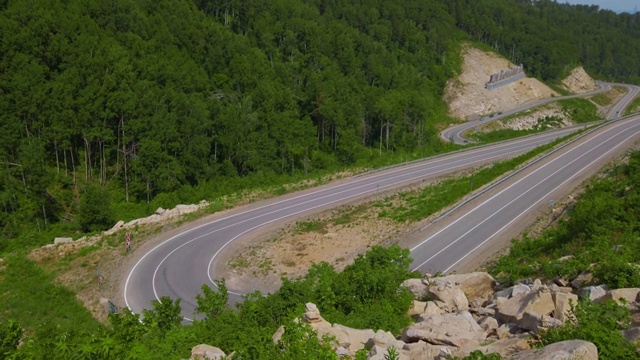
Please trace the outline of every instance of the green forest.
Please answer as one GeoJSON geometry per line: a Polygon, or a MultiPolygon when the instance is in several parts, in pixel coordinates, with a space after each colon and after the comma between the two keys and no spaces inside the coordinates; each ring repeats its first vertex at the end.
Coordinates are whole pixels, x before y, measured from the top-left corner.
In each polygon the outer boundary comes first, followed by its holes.
{"type": "MultiPolygon", "coordinates": [[[[492,49],[517,64],[523,63],[527,73],[553,85],[579,64],[600,80],[640,83],[640,14],[618,14],[591,6],[572,6],[549,0],[363,0],[355,2],[324,0],[194,0],[0,0],[0,248],[0,305],[0,344],[0,358],[32,359],[173,358],[188,357],[191,346],[203,341],[237,353],[237,359],[332,359],[336,353],[292,321],[309,299],[318,302],[327,319],[358,327],[379,327],[397,332],[411,320],[405,314],[411,298],[397,286],[411,275],[407,250],[374,248],[340,273],[325,264],[314,266],[305,278],[288,283],[269,297],[250,294],[238,309],[227,308],[224,282],[217,292],[205,287],[198,303],[202,319],[190,327],[180,327],[179,300],[155,303],[143,316],[124,311],[102,324],[92,318],[71,293],[26,257],[25,252],[63,235],[75,237],[109,228],[117,221],[148,215],[160,206],[193,203],[265,186],[276,186],[351,168],[372,168],[458,149],[438,139],[438,131],[459,119],[449,118],[443,96],[444,85],[459,72],[463,43],[492,49]],[[281,323],[289,326],[280,348],[274,347],[270,337],[281,323]]],[[[566,234],[583,226],[569,222],[540,246],[524,240],[512,257],[501,260],[499,270],[513,279],[535,274],[514,265],[536,248],[558,255],[573,245],[566,234]]],[[[607,196],[619,196],[614,184],[606,183],[578,212],[595,227],[599,217],[589,217],[591,206],[604,213],[607,196]]],[[[602,278],[612,283],[626,279],[638,287],[640,275],[620,262],[603,263],[602,278]]],[[[596,336],[618,334],[610,310],[587,308],[580,314],[612,327],[589,329],[596,336]]],[[[620,201],[615,224],[637,213],[637,203],[620,201]]],[[[579,263],[575,267],[545,266],[534,275],[576,274],[579,263]]],[[[620,184],[638,178],[637,154],[629,167],[620,168],[620,184]]],[[[610,348],[612,358],[630,354],[636,349],[610,348]]],[[[576,335],[554,332],[547,340],[576,335]]],[[[584,232],[580,242],[597,242],[584,232]]],[[[629,234],[638,235],[635,226],[629,225],[629,234]]]]}
{"type": "Polygon", "coordinates": [[[194,202],[265,184],[276,184],[354,166],[372,167],[454,149],[437,138],[437,131],[450,123],[442,97],[444,85],[459,70],[461,41],[484,43],[518,64],[522,62],[529,73],[553,84],[575,65],[582,63],[592,75],[607,80],[638,81],[640,74],[640,14],[617,14],[594,7],[561,5],[551,1],[463,0],[338,2],[322,0],[270,1],[136,1],[132,0],[12,1],[0,1],[0,196],[2,200],[0,250],[44,244],[55,235],[108,229],[116,220],[144,216],[159,206],[170,207],[181,202],[194,202]]]}

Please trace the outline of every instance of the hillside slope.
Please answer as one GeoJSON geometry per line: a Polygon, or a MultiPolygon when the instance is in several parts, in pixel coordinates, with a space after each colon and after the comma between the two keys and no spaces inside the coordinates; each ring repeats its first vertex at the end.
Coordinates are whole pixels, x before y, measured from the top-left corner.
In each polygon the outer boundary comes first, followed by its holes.
{"type": "Polygon", "coordinates": [[[535,78],[525,78],[492,90],[488,90],[484,87],[491,75],[502,70],[506,70],[516,65],[494,53],[484,51],[467,44],[462,50],[463,62],[461,74],[456,78],[449,80],[446,86],[444,98],[449,108],[449,115],[456,118],[468,119],[511,108],[535,99],[547,98],[558,94],[535,78]]]}

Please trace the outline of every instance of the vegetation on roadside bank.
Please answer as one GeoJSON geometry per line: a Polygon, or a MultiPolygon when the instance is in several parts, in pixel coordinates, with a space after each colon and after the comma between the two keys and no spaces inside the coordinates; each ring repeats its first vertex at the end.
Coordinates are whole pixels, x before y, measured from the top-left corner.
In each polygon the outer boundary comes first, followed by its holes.
{"type": "MultiPolygon", "coordinates": [[[[31,314],[31,322],[2,322],[3,352],[15,358],[40,358],[46,353],[52,359],[73,357],[116,358],[122,357],[145,358],[187,357],[192,346],[202,342],[213,344],[228,352],[235,350],[239,359],[294,359],[302,353],[310,359],[330,359],[336,356],[323,342],[305,340],[310,330],[290,322],[304,313],[303,303],[311,301],[317,304],[327,320],[355,327],[391,330],[396,334],[411,321],[406,314],[412,298],[405,292],[398,293],[398,286],[404,279],[420,275],[409,272],[409,251],[393,246],[389,248],[374,247],[339,274],[327,264],[314,265],[303,279],[286,281],[278,291],[265,297],[256,293],[248,295],[237,309],[228,309],[224,283],[218,283],[219,291],[203,288],[204,295],[199,297],[200,320],[189,326],[179,326],[179,302],[166,298],[145,315],[145,321],[140,323],[137,316],[124,310],[105,325],[95,322],[69,291],[51,283],[51,279],[24,256],[7,257],[4,261],[4,269],[0,271],[2,300],[9,305],[3,318],[26,319],[24,314],[31,314]],[[282,323],[288,326],[285,351],[272,344],[271,335],[282,323]],[[28,341],[17,350],[15,339],[22,333],[21,326],[29,331],[28,341]],[[32,298],[29,294],[43,290],[47,297],[32,298]],[[34,281],[20,280],[25,276],[34,281]]],[[[507,285],[521,279],[538,277],[549,280],[558,276],[569,278],[591,268],[597,281],[613,288],[640,286],[640,270],[634,265],[639,257],[637,244],[640,204],[637,185],[640,181],[640,152],[630,153],[628,163],[614,166],[601,177],[592,181],[558,226],[546,231],[536,239],[528,238],[514,242],[511,253],[500,258],[491,270],[498,280],[507,285]],[[557,260],[566,255],[576,256],[562,261],[557,260]]],[[[611,303],[594,304],[581,302],[577,306],[575,319],[561,328],[541,333],[532,343],[540,345],[567,339],[582,339],[596,343],[602,359],[633,358],[636,348],[625,340],[618,330],[631,326],[628,310],[611,303]]]]}
{"type": "Polygon", "coordinates": [[[640,96],[633,100],[633,101],[626,109],[624,115],[629,115],[640,111],[640,96]]]}
{"type": "MultiPolygon", "coordinates": [[[[470,130],[464,135],[476,141],[484,143],[508,140],[528,135],[539,133],[554,128],[558,128],[562,126],[563,120],[556,116],[549,116],[538,119],[537,123],[533,128],[520,130],[504,128],[500,128],[496,129],[497,125],[489,123],[486,126],[488,130],[482,131],[476,131],[470,130]]],[[[602,119],[598,116],[598,110],[594,103],[589,100],[580,98],[561,100],[557,102],[561,107],[563,111],[571,120],[574,124],[582,124],[597,121],[602,119]]],[[[506,124],[520,117],[524,113],[518,113],[499,120],[502,123],[506,124]]],[[[546,108],[549,105],[545,105],[527,110],[525,113],[534,112],[538,109],[546,108]]]]}

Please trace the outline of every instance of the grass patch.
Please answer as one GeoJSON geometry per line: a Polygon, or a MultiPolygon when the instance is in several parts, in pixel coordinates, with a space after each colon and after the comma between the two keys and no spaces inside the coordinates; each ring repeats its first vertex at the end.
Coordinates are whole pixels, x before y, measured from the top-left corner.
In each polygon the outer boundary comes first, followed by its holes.
{"type": "Polygon", "coordinates": [[[294,233],[296,234],[300,234],[312,232],[316,232],[322,234],[326,234],[327,232],[325,223],[321,221],[315,220],[310,221],[305,221],[297,222],[295,226],[294,233]]]}
{"type": "Polygon", "coordinates": [[[91,315],[76,298],[74,293],[64,287],[53,284],[53,274],[48,274],[23,254],[14,254],[4,258],[4,265],[3,276],[0,283],[0,320],[5,321],[9,319],[15,320],[27,329],[35,329],[46,323],[55,324],[57,333],[86,331],[93,332],[102,329],[102,325],[96,320],[91,315]]]}
{"type": "Polygon", "coordinates": [[[640,97],[636,97],[629,105],[625,111],[625,115],[629,115],[638,112],[640,112],[640,97]]]}
{"type": "Polygon", "coordinates": [[[612,99],[608,93],[601,93],[591,97],[590,100],[601,106],[607,106],[611,104],[612,103],[612,99]]]}
{"type": "Polygon", "coordinates": [[[568,99],[557,101],[562,107],[566,114],[570,116],[574,123],[586,123],[601,120],[601,117],[597,114],[598,110],[595,104],[588,100],[579,98],[573,99],[568,99]]]}
{"type": "Polygon", "coordinates": [[[361,205],[352,208],[346,211],[341,212],[338,216],[332,219],[333,225],[344,225],[353,222],[357,216],[366,211],[368,207],[361,205]]]}
{"type": "Polygon", "coordinates": [[[499,129],[494,131],[486,132],[480,132],[469,134],[469,138],[484,143],[489,143],[507,140],[516,138],[540,132],[540,130],[532,130],[534,129],[526,130],[504,129],[499,129]]]}

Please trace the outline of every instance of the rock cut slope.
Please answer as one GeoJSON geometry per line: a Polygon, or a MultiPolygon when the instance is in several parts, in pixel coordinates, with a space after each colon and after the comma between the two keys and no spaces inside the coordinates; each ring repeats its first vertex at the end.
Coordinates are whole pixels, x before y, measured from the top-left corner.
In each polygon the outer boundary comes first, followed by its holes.
{"type": "Polygon", "coordinates": [[[456,118],[467,119],[509,109],[532,100],[552,97],[559,94],[535,78],[525,78],[489,91],[484,87],[491,75],[502,70],[506,70],[516,65],[494,53],[483,51],[470,45],[464,45],[462,52],[463,60],[462,71],[458,78],[450,80],[445,89],[445,100],[449,107],[449,115],[456,118]]]}

